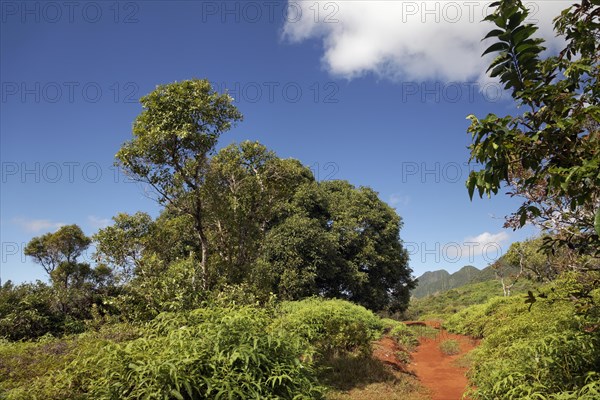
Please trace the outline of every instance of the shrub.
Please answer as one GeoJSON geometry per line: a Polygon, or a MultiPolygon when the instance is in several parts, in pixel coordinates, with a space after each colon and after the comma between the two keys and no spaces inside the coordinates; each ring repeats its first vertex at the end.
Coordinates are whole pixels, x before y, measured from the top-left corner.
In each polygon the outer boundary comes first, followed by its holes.
{"type": "Polygon", "coordinates": [[[80,346],[77,358],[68,364],[65,369],[40,379],[33,385],[12,392],[8,397],[14,399],[194,399],[226,397],[236,399],[256,398],[267,399],[310,399],[322,397],[322,389],[316,382],[310,363],[301,361],[301,356],[305,350],[303,340],[292,334],[267,329],[271,319],[267,312],[249,307],[230,309],[216,307],[195,310],[187,313],[162,313],[146,327],[141,337],[121,343],[109,342],[90,351],[89,343],[80,346]]]}
{"type": "Polygon", "coordinates": [[[414,330],[402,323],[391,329],[389,334],[402,346],[408,351],[412,351],[419,343],[418,338],[414,330]]]}
{"type": "Polygon", "coordinates": [[[460,344],[455,340],[451,339],[443,341],[439,344],[439,348],[442,353],[448,355],[455,355],[460,353],[460,344]]]}
{"type": "Polygon", "coordinates": [[[423,325],[413,325],[415,326],[410,326],[409,328],[417,338],[424,338],[433,339],[437,337],[439,333],[440,332],[436,329],[429,326],[423,325]]]}
{"type": "Polygon", "coordinates": [[[597,372],[600,368],[600,333],[598,321],[600,293],[598,289],[578,299],[574,298],[573,293],[582,293],[581,276],[576,279],[571,275],[567,275],[558,280],[539,289],[543,295],[529,308],[523,297],[495,298],[482,305],[471,307],[451,318],[445,325],[451,330],[484,338],[480,346],[473,353],[473,366],[470,372],[471,381],[476,388],[471,395],[475,399],[596,399],[600,388],[600,379],[597,372]]]}
{"type": "Polygon", "coordinates": [[[343,300],[326,300],[315,298],[295,302],[284,302],[280,308],[281,315],[273,324],[273,329],[280,329],[296,333],[306,341],[308,347],[313,348],[316,353],[321,356],[330,355],[341,352],[362,352],[369,355],[371,348],[371,341],[379,336],[384,327],[381,319],[365,308],[343,300]]]}
{"type": "Polygon", "coordinates": [[[32,339],[42,336],[47,333],[60,334],[65,330],[64,323],[64,315],[52,306],[53,293],[51,287],[41,282],[14,285],[8,280],[0,289],[0,336],[11,340],[32,339]]]}
{"type": "Polygon", "coordinates": [[[97,399],[199,399],[224,397],[234,399],[318,399],[323,397],[324,389],[317,378],[317,371],[323,372],[338,355],[359,360],[370,348],[371,340],[381,333],[384,323],[370,311],[345,301],[312,299],[299,302],[278,304],[269,303],[266,307],[246,306],[227,307],[215,304],[194,310],[162,313],[144,325],[110,324],[101,326],[99,330],[61,338],[45,337],[36,342],[14,343],[0,342],[0,397],[10,400],[97,399]],[[315,368],[314,359],[327,361],[315,368]]]}
{"type": "Polygon", "coordinates": [[[19,342],[0,341],[0,398],[4,398],[3,392],[9,393],[8,398],[30,398],[37,393],[41,399],[46,395],[31,389],[37,385],[45,385],[48,378],[57,375],[78,357],[86,357],[94,354],[108,343],[118,343],[128,341],[140,336],[139,328],[123,323],[104,325],[97,331],[91,331],[77,335],[73,335],[56,338],[48,334],[39,338],[35,341],[19,342]]]}

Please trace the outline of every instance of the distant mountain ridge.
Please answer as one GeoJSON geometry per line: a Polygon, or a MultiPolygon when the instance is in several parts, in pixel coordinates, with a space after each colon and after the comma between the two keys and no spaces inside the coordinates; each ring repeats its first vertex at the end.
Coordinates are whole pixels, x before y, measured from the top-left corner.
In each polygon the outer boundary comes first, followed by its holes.
{"type": "Polygon", "coordinates": [[[493,271],[490,266],[482,270],[470,265],[466,265],[458,271],[452,274],[445,270],[429,271],[418,277],[418,283],[416,288],[411,291],[411,296],[418,298],[425,297],[432,294],[444,292],[467,284],[492,280],[495,276],[493,271]]]}

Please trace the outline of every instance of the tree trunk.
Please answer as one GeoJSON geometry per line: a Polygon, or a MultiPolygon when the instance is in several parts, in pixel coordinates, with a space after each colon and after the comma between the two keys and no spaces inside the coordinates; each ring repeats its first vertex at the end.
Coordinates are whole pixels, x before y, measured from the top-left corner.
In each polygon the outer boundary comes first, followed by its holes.
{"type": "Polygon", "coordinates": [[[207,259],[208,247],[208,243],[205,235],[202,229],[200,229],[199,234],[201,246],[201,259],[200,263],[201,283],[203,291],[208,289],[207,259]]]}
{"type": "Polygon", "coordinates": [[[200,262],[199,269],[201,284],[202,289],[206,291],[208,288],[208,275],[207,268],[208,246],[208,241],[205,234],[203,221],[202,214],[202,203],[199,197],[196,201],[196,206],[194,211],[195,227],[200,242],[201,250],[201,258],[200,262]]]}

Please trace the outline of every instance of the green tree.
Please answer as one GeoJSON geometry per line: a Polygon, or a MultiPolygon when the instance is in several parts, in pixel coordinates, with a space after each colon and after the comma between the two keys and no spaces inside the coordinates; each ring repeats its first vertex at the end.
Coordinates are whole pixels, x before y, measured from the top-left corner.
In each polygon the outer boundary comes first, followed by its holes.
{"type": "Polygon", "coordinates": [[[26,246],[24,250],[24,254],[33,258],[34,261],[42,266],[47,273],[51,276],[55,269],[62,263],[70,264],[74,264],[91,243],[91,239],[87,237],[77,225],[68,225],[60,227],[55,233],[48,233],[38,237],[34,237],[26,246]]]}
{"type": "Polygon", "coordinates": [[[139,267],[143,257],[143,253],[151,236],[155,230],[155,223],[147,213],[137,212],[132,215],[121,213],[112,218],[115,224],[99,230],[93,237],[96,247],[95,257],[98,262],[107,264],[120,271],[120,277],[126,281],[130,279],[135,269],[139,267]]]}
{"type": "Polygon", "coordinates": [[[19,285],[15,285],[9,280],[0,289],[0,337],[7,338],[11,340],[32,339],[48,333],[60,333],[64,320],[64,315],[52,306],[53,291],[49,285],[39,281],[35,283],[26,283],[19,285]]]}
{"type": "Polygon", "coordinates": [[[189,215],[193,218],[195,233],[200,244],[201,251],[198,269],[194,277],[198,276],[204,289],[208,288],[207,262],[209,251],[209,244],[207,236],[205,205],[201,193],[205,180],[210,158],[221,134],[227,131],[238,121],[242,120],[242,115],[232,103],[232,99],[229,95],[216,93],[207,80],[191,80],[159,86],[152,92],[140,100],[143,110],[134,122],[133,131],[134,138],[123,145],[116,155],[117,162],[133,179],[145,183],[153,190],[157,200],[162,204],[168,204],[178,209],[180,213],[189,215]]]}
{"type": "Polygon", "coordinates": [[[173,207],[167,206],[154,222],[154,228],[151,235],[146,242],[145,254],[154,254],[160,258],[163,262],[168,264],[183,259],[188,259],[192,256],[200,253],[200,245],[195,232],[193,217],[188,214],[182,214],[173,207]]]}
{"type": "Polygon", "coordinates": [[[342,277],[339,273],[341,264],[339,257],[338,244],[334,235],[323,227],[319,220],[300,215],[293,215],[284,220],[268,232],[261,248],[261,256],[255,265],[256,271],[254,276],[258,287],[265,287],[268,291],[276,293],[284,300],[296,300],[316,295],[328,297],[343,297],[341,288],[344,284],[342,277]]]}
{"type": "Polygon", "coordinates": [[[308,182],[298,187],[295,194],[282,209],[281,216],[268,232],[261,248],[255,274],[267,284],[270,290],[284,298],[295,300],[314,295],[326,297],[347,299],[374,310],[400,311],[406,308],[410,291],[415,285],[408,263],[408,255],[401,242],[399,232],[402,225],[401,218],[369,188],[356,188],[343,180],[322,182],[308,182]]]}
{"type": "Polygon", "coordinates": [[[259,255],[259,249],[267,234],[300,185],[314,181],[311,171],[296,160],[290,159],[284,160],[258,142],[246,141],[240,144],[233,144],[222,149],[211,159],[203,194],[208,214],[209,235],[213,248],[211,260],[221,283],[238,284],[248,279],[252,265],[259,255]]]}
{"type": "Polygon", "coordinates": [[[25,248],[25,254],[30,256],[46,270],[52,283],[51,287],[39,284],[35,287],[28,287],[24,286],[17,292],[23,296],[20,302],[26,302],[19,307],[23,312],[24,320],[32,325],[32,336],[39,336],[41,331],[48,332],[76,332],[84,329],[83,320],[91,318],[91,311],[93,303],[102,307],[103,299],[114,294],[114,288],[112,271],[105,266],[99,265],[93,268],[87,263],[78,260],[91,243],[91,239],[85,235],[77,225],[69,225],[59,228],[55,233],[48,233],[32,239],[25,248]],[[38,293],[44,295],[42,302],[38,293]]]}
{"type": "Polygon", "coordinates": [[[599,0],[585,0],[566,9],[555,20],[555,32],[566,40],[566,45],[560,54],[541,58],[543,39],[535,38],[536,26],[525,22],[529,10],[518,0],[504,0],[491,4],[496,10],[485,19],[496,26],[485,38],[495,40],[483,54],[494,53],[498,54],[488,68],[491,76],[499,78],[523,113],[501,117],[491,114],[481,119],[470,114],[471,124],[469,130],[473,137],[470,160],[481,164],[481,170],[471,172],[467,184],[471,199],[476,188],[480,196],[496,194],[502,185],[507,185],[510,196],[517,196],[525,200],[516,212],[507,218],[506,226],[517,229],[529,222],[537,225],[550,234],[546,245],[565,244],[583,254],[600,255],[600,110],[599,106],[600,46],[599,0]]]}
{"type": "Polygon", "coordinates": [[[122,317],[134,321],[143,321],[152,319],[162,312],[189,310],[200,306],[202,300],[206,300],[206,293],[196,290],[193,286],[194,263],[197,262],[192,257],[166,263],[155,252],[145,256],[145,260],[140,266],[135,276],[124,286],[123,290],[115,300],[115,305],[122,317]]]}
{"type": "Polygon", "coordinates": [[[338,243],[339,258],[343,261],[339,273],[335,277],[336,286],[343,297],[373,310],[381,310],[386,309],[392,312],[404,310],[408,304],[410,289],[414,288],[415,282],[411,276],[412,271],[408,265],[408,254],[400,239],[401,219],[391,207],[379,199],[376,192],[366,187],[356,188],[345,181],[327,181],[321,183],[327,199],[329,219],[326,224],[338,243]]]}

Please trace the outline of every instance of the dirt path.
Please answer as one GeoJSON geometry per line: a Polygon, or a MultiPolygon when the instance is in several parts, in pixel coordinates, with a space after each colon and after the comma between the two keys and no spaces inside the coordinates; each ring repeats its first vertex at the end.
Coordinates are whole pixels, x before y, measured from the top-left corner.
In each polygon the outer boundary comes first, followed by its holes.
{"type": "Polygon", "coordinates": [[[436,338],[432,339],[422,338],[418,347],[412,355],[412,361],[408,369],[414,372],[424,386],[430,390],[432,400],[457,400],[462,399],[463,394],[466,390],[468,381],[465,375],[467,369],[455,365],[455,360],[474,348],[476,344],[472,339],[461,335],[457,335],[441,330],[436,338]],[[440,343],[448,339],[453,339],[458,341],[460,345],[460,353],[456,355],[450,356],[443,354],[439,348],[440,343]]]}

